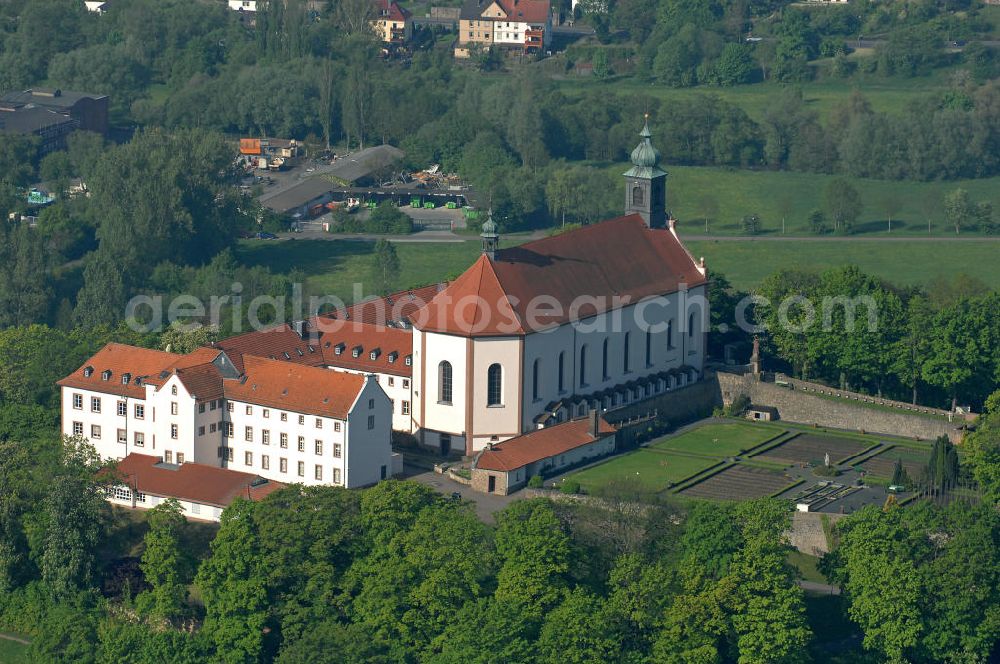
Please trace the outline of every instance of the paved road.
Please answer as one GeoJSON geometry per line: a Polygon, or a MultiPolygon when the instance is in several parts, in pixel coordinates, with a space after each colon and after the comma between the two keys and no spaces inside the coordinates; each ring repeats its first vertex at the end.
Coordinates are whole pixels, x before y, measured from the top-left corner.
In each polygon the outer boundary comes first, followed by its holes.
{"type": "Polygon", "coordinates": [[[517,495],[511,496],[502,496],[495,494],[486,494],[474,491],[468,486],[458,483],[443,475],[404,464],[404,479],[411,480],[424,484],[447,496],[457,491],[462,495],[462,499],[474,503],[476,513],[480,520],[486,523],[494,523],[493,514],[519,498],[517,495]]]}
{"type": "Polygon", "coordinates": [[[797,583],[799,587],[806,591],[824,594],[837,595],[841,595],[841,589],[837,586],[804,580],[799,580],[797,583]]]}
{"type": "Polygon", "coordinates": [[[393,236],[368,234],[329,233],[321,231],[306,231],[298,233],[279,233],[279,239],[286,240],[320,240],[324,241],[345,240],[374,242],[380,239],[386,239],[394,243],[458,243],[475,240],[479,238],[462,236],[446,230],[426,230],[407,235],[394,235],[393,236]]]}

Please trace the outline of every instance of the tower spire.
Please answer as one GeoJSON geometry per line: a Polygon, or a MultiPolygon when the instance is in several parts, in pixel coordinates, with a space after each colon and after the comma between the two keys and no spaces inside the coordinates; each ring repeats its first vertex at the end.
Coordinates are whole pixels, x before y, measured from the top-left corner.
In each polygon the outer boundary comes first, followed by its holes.
{"type": "Polygon", "coordinates": [[[632,166],[624,175],[626,182],[626,201],[625,208],[626,214],[639,213],[650,228],[662,228],[666,226],[665,183],[667,173],[659,167],[660,153],[652,144],[652,133],[649,128],[649,113],[644,113],[644,126],[639,133],[640,141],[630,156],[632,166]]]}
{"type": "Polygon", "coordinates": [[[497,226],[493,219],[493,214],[492,207],[490,207],[487,221],[483,223],[481,234],[483,254],[493,260],[499,247],[499,235],[497,230],[497,226]]]}

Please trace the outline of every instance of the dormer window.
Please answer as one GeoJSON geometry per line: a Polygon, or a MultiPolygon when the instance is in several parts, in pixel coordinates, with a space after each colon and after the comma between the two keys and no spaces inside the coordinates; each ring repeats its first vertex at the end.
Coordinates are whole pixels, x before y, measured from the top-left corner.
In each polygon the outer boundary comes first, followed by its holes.
{"type": "Polygon", "coordinates": [[[408,354],[405,358],[405,365],[407,366],[411,366],[412,364],[412,356],[408,354]]]}
{"type": "Polygon", "coordinates": [[[94,370],[92,366],[88,366],[84,368],[84,377],[88,378],[92,376],[94,370]]]}
{"type": "Polygon", "coordinates": [[[396,351],[391,351],[388,355],[388,359],[389,363],[394,363],[398,357],[398,352],[396,351]]]}
{"type": "Polygon", "coordinates": [[[102,373],[102,380],[107,381],[109,381],[112,375],[112,371],[110,370],[104,370],[102,373]]]}
{"type": "Polygon", "coordinates": [[[379,357],[380,353],[380,349],[376,348],[377,349],[373,349],[370,353],[370,358],[371,360],[375,360],[379,357]]]}
{"type": "Polygon", "coordinates": [[[334,350],[336,355],[341,355],[345,349],[345,344],[341,343],[340,343],[335,346],[334,350]]]}
{"type": "Polygon", "coordinates": [[[283,352],[282,355],[285,360],[289,360],[291,359],[289,354],[287,352],[283,352]]]}
{"type": "Polygon", "coordinates": [[[296,352],[299,357],[302,357],[304,354],[302,350],[298,348],[296,348],[296,352]]]}
{"type": "Polygon", "coordinates": [[[359,345],[360,346],[355,346],[352,350],[352,356],[356,358],[360,356],[363,350],[363,347],[359,345]]]}
{"type": "Polygon", "coordinates": [[[127,373],[126,373],[122,375],[122,384],[126,385],[129,384],[131,378],[131,374],[127,373]]]}

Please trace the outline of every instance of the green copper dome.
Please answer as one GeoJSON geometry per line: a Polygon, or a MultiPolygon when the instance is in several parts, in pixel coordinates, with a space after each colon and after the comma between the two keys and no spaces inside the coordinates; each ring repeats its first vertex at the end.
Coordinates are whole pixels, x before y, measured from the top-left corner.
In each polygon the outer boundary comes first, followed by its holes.
{"type": "Polygon", "coordinates": [[[667,174],[659,168],[660,153],[651,143],[651,133],[648,126],[648,116],[639,135],[641,139],[638,145],[631,153],[632,168],[623,175],[627,177],[635,177],[648,179],[667,174]]]}
{"type": "Polygon", "coordinates": [[[660,157],[659,151],[652,145],[650,140],[651,136],[647,120],[640,134],[641,140],[639,144],[631,153],[631,162],[638,167],[652,168],[658,165],[660,157]]]}
{"type": "Polygon", "coordinates": [[[481,237],[491,237],[489,238],[497,237],[497,224],[493,221],[492,214],[492,210],[490,210],[487,221],[483,223],[482,228],[481,237]]]}

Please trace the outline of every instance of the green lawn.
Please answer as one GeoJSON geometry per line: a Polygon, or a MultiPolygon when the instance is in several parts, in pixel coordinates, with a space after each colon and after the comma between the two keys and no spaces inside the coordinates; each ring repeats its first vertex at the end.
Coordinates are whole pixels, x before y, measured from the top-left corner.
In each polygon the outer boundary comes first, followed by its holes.
{"type": "Polygon", "coordinates": [[[745,289],[755,287],[766,277],[781,268],[793,268],[821,270],[848,264],[854,264],[891,282],[902,285],[925,285],[937,277],[950,279],[960,272],[978,278],[992,288],[1000,288],[1000,262],[996,259],[1000,249],[998,241],[964,242],[904,241],[895,242],[857,241],[691,241],[686,244],[695,256],[704,256],[709,267],[723,273],[736,287],[745,289]]]}
{"type": "Polygon", "coordinates": [[[748,450],[781,433],[782,429],[748,423],[733,423],[699,427],[678,436],[668,437],[655,442],[650,446],[656,449],[682,452],[723,458],[737,455],[742,451],[748,450]]]}
{"type": "Polygon", "coordinates": [[[5,639],[0,639],[0,664],[20,664],[27,661],[27,649],[28,647],[19,643],[5,639]]]}
{"type": "MultiPolygon", "coordinates": [[[[740,219],[749,214],[758,214],[762,225],[760,236],[782,236],[782,218],[785,234],[815,237],[807,224],[811,210],[822,208],[825,187],[838,176],[795,172],[670,165],[670,154],[665,156],[669,175],[667,182],[667,207],[677,216],[681,233],[705,235],[705,215],[709,216],[708,235],[743,235],[740,219]]],[[[944,217],[943,202],[945,195],[959,187],[967,190],[974,201],[991,201],[995,209],[1000,209],[1000,176],[995,178],[941,182],[890,181],[847,178],[860,193],[864,207],[854,229],[854,234],[876,237],[928,236],[928,218],[932,235],[954,237],[954,228],[948,225],[944,217]],[[892,213],[892,233],[888,232],[888,212],[892,213]]],[[[591,165],[606,169],[613,181],[617,182],[623,170],[621,164],[593,163],[591,165]]],[[[619,189],[613,189],[617,201],[619,189]]]]}
{"type": "Polygon", "coordinates": [[[829,583],[825,576],[819,571],[818,566],[820,558],[793,550],[788,555],[788,562],[800,573],[803,580],[825,584],[829,583]]]}
{"type": "MultiPolygon", "coordinates": [[[[950,69],[938,69],[927,76],[911,78],[888,78],[878,75],[857,74],[848,79],[822,79],[802,84],[803,97],[807,105],[825,118],[857,89],[866,96],[875,110],[885,112],[900,112],[915,100],[926,96],[929,91],[946,89],[950,69]]],[[[688,88],[672,88],[653,83],[645,83],[626,76],[605,80],[567,76],[558,82],[560,89],[569,96],[589,91],[598,91],[603,94],[646,95],[668,102],[686,99],[708,94],[717,96],[740,107],[752,117],[759,120],[772,100],[785,89],[781,84],[769,82],[723,88],[711,86],[688,88]]]]}
{"type": "Polygon", "coordinates": [[[578,481],[585,491],[591,494],[610,481],[624,479],[634,479],[644,490],[659,491],[667,488],[668,484],[677,482],[715,464],[719,460],[703,457],[687,456],[673,452],[648,449],[642,449],[612,458],[605,462],[570,475],[573,479],[578,481]]]}

